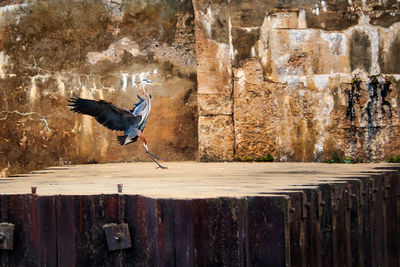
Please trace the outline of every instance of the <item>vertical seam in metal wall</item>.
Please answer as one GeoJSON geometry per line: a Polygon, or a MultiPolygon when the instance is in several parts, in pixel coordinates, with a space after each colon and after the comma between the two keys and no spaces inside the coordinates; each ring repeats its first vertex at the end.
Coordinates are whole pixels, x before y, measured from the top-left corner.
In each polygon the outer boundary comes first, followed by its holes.
{"type": "Polygon", "coordinates": [[[56,255],[56,266],[60,266],[61,264],[59,262],[59,256],[58,239],[58,203],[59,195],[55,195],[54,197],[55,205],[55,235],[56,255]]]}

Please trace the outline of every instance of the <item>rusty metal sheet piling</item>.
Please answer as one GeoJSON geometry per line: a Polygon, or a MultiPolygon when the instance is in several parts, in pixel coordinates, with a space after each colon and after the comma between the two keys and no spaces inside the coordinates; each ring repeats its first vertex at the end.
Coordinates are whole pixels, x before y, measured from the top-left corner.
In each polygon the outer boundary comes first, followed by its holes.
{"type": "Polygon", "coordinates": [[[290,234],[290,260],[291,266],[306,266],[306,262],[305,233],[305,219],[307,218],[306,201],[306,197],[304,191],[299,191],[297,192],[285,192],[285,194],[289,196],[290,200],[289,212],[290,234]]]}
{"type": "Polygon", "coordinates": [[[3,195],[0,199],[0,217],[2,221],[9,221],[15,224],[13,245],[14,249],[8,252],[1,252],[0,257],[1,266],[54,266],[57,264],[56,237],[56,226],[55,203],[54,198],[48,197],[39,197],[35,195],[28,194],[24,195],[3,195]]]}
{"type": "Polygon", "coordinates": [[[376,170],[333,180],[320,180],[310,185],[301,185],[301,177],[293,178],[297,185],[286,189],[261,192],[254,196],[195,198],[184,199],[149,197],[126,193],[130,191],[128,179],[124,183],[124,193],[117,193],[114,186],[111,194],[73,195],[39,195],[43,191],[39,185],[35,194],[31,194],[29,186],[26,194],[0,194],[0,223],[10,223],[14,224],[13,250],[0,250],[0,267],[19,266],[237,266],[361,266],[400,266],[400,168],[376,170]],[[103,225],[127,225],[132,247],[109,251],[103,225]]]}
{"type": "Polygon", "coordinates": [[[333,212],[336,214],[332,217],[335,219],[332,223],[333,227],[333,235],[336,242],[334,247],[338,250],[334,254],[334,266],[351,266],[351,257],[350,226],[350,219],[349,210],[350,206],[348,191],[349,193],[348,183],[335,183],[332,188],[333,190],[333,199],[334,203],[333,212]]]}
{"type": "Polygon", "coordinates": [[[348,181],[349,183],[348,187],[349,215],[350,231],[351,253],[351,266],[356,266],[363,267],[363,239],[362,230],[363,221],[362,223],[361,203],[360,199],[362,196],[362,182],[357,179],[353,179],[348,181]]]}
{"type": "Polygon", "coordinates": [[[126,260],[130,265],[137,266],[155,266],[159,265],[158,248],[157,227],[156,206],[158,200],[136,195],[125,195],[125,217],[124,221],[130,226],[131,239],[132,243],[132,248],[126,251],[126,260]]]}
{"type": "Polygon", "coordinates": [[[249,234],[249,242],[250,262],[251,266],[290,266],[290,243],[289,210],[289,198],[284,196],[276,196],[272,197],[254,197],[248,198],[249,234]]]}
{"type": "Polygon", "coordinates": [[[195,266],[194,257],[196,251],[195,247],[193,244],[193,239],[195,230],[193,226],[193,200],[177,200],[173,202],[174,218],[174,229],[175,251],[176,259],[175,266],[195,266]]]}
{"type": "Polygon", "coordinates": [[[306,266],[322,267],[321,250],[321,241],[322,243],[321,228],[321,191],[318,189],[305,189],[306,199],[307,214],[306,221],[305,240],[306,254],[306,266]]]}
{"type": "Polygon", "coordinates": [[[336,246],[335,248],[336,242],[332,239],[336,238],[333,235],[333,223],[335,223],[335,217],[334,219],[335,214],[332,209],[334,209],[332,201],[333,194],[332,189],[332,185],[328,184],[324,184],[320,186],[322,200],[320,204],[322,206],[321,221],[321,236],[322,234],[321,250],[322,266],[334,266],[334,252],[336,252],[336,246]]]}
{"type": "Polygon", "coordinates": [[[386,239],[387,248],[386,246],[387,256],[387,266],[400,266],[399,255],[400,247],[398,246],[400,237],[398,233],[399,233],[400,229],[400,217],[398,213],[397,201],[396,178],[395,172],[388,172],[384,174],[384,196],[386,216],[386,234],[387,240],[386,239]]]}
{"type": "Polygon", "coordinates": [[[373,247],[373,227],[372,227],[374,219],[374,215],[372,211],[372,197],[373,179],[369,178],[364,178],[366,179],[362,179],[363,186],[362,191],[362,196],[361,200],[362,204],[362,213],[363,239],[364,243],[363,248],[363,261],[365,267],[371,266],[375,266],[375,260],[373,247]]]}
{"type": "Polygon", "coordinates": [[[375,266],[387,266],[386,257],[386,212],[384,200],[383,195],[384,180],[382,175],[374,175],[372,179],[374,181],[372,189],[372,199],[373,225],[372,223],[373,231],[373,244],[372,248],[374,252],[375,260],[375,266]]]}
{"type": "Polygon", "coordinates": [[[69,266],[82,266],[86,265],[105,266],[114,266],[123,261],[124,251],[108,251],[105,235],[102,228],[104,224],[117,223],[121,223],[120,210],[120,196],[116,195],[78,196],[57,196],[57,237],[58,259],[58,265],[69,266]]]}

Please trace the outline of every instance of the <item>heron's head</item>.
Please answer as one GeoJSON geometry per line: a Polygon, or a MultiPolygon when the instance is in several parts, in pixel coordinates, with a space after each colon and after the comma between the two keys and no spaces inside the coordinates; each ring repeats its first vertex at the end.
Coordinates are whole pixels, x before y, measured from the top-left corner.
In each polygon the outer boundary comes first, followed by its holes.
{"type": "Polygon", "coordinates": [[[147,79],[143,79],[141,82],[142,85],[161,85],[160,83],[154,82],[147,79]]]}

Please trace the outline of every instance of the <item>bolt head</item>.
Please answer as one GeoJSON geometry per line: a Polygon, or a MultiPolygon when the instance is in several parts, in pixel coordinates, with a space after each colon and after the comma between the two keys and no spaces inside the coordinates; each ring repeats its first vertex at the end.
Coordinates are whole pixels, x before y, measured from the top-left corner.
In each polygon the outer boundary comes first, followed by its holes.
{"type": "Polygon", "coordinates": [[[117,241],[122,241],[122,240],[124,237],[124,233],[120,233],[122,232],[118,233],[114,236],[114,239],[117,241]]]}

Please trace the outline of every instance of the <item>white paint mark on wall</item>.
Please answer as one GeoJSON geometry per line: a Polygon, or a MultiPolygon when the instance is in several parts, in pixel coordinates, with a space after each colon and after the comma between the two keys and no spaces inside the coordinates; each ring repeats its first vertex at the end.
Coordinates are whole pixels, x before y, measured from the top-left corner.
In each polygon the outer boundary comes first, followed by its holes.
{"type": "Polygon", "coordinates": [[[127,73],[123,73],[121,74],[122,76],[122,88],[121,88],[123,92],[125,92],[127,88],[129,74],[127,73]]]}
{"type": "Polygon", "coordinates": [[[36,83],[37,81],[44,82],[51,76],[47,75],[37,75],[31,77],[31,86],[28,93],[28,97],[30,102],[33,103],[36,101],[39,96],[38,91],[37,85],[36,83]]]}
{"type": "Polygon", "coordinates": [[[212,35],[212,24],[214,23],[215,19],[213,16],[212,11],[210,6],[208,7],[207,8],[206,13],[205,15],[202,11],[201,13],[202,17],[203,17],[201,21],[204,29],[209,39],[212,35]]]}
{"type": "Polygon", "coordinates": [[[5,78],[6,74],[5,68],[8,63],[8,61],[9,57],[3,52],[5,51],[0,51],[0,78],[3,79],[5,78]]]}
{"type": "MultiPolygon", "coordinates": [[[[131,87],[133,88],[137,88],[140,83],[143,79],[146,79],[153,74],[155,75],[158,73],[158,69],[154,69],[149,71],[137,73],[131,74],[131,87]]],[[[127,78],[128,80],[128,76],[126,76],[127,78]]],[[[127,75],[129,75],[128,73],[127,75]]]]}
{"type": "MultiPolygon", "coordinates": [[[[20,9],[20,8],[28,6],[28,4],[24,3],[26,4],[5,5],[7,6],[0,7],[0,27],[4,26],[5,22],[6,24],[8,19],[12,14],[12,13],[20,9]]],[[[18,22],[18,18],[17,16],[17,20],[18,22]]]]}
{"type": "Polygon", "coordinates": [[[8,5],[1,7],[0,8],[0,15],[4,15],[5,13],[15,11],[22,7],[25,7],[29,5],[27,4],[17,4],[13,5],[8,5]]]}
{"type": "Polygon", "coordinates": [[[224,43],[219,43],[218,46],[218,50],[216,56],[217,59],[219,63],[219,70],[221,71],[223,70],[225,66],[230,66],[230,64],[226,64],[226,59],[230,59],[229,55],[230,51],[230,48],[228,44],[224,43]]]}
{"type": "Polygon", "coordinates": [[[299,30],[295,29],[293,30],[288,30],[290,41],[289,40],[290,49],[295,49],[305,45],[303,44],[309,40],[311,35],[313,32],[313,30],[299,30]]]}
{"type": "Polygon", "coordinates": [[[255,48],[253,45],[251,48],[251,57],[256,57],[256,53],[255,48]]]}
{"type": "Polygon", "coordinates": [[[132,74],[131,77],[131,86],[132,88],[136,88],[137,86],[137,81],[138,75],[136,74],[132,74]]]}
{"type": "Polygon", "coordinates": [[[307,28],[306,18],[306,14],[305,10],[301,9],[299,13],[298,20],[298,27],[301,28],[307,28]]]}
{"type": "Polygon", "coordinates": [[[322,89],[327,88],[329,84],[329,81],[331,77],[331,75],[327,74],[329,75],[314,75],[312,78],[313,81],[316,87],[321,90],[322,89]]]}
{"type": "MultiPolygon", "coordinates": [[[[325,130],[331,125],[331,114],[333,110],[334,106],[334,101],[333,97],[328,88],[324,88],[324,90],[320,90],[316,95],[316,99],[318,99],[315,112],[316,116],[315,119],[319,128],[317,139],[314,149],[314,154],[317,155],[323,152],[323,147],[328,131],[325,130]]],[[[319,77],[323,80],[329,77],[319,77]]],[[[323,84],[319,84],[322,86],[328,86],[323,84]]]]}
{"type": "Polygon", "coordinates": [[[333,55],[346,55],[347,49],[347,43],[345,35],[343,33],[335,32],[331,32],[321,31],[321,38],[327,42],[328,42],[330,50],[333,55]]]}
{"type": "Polygon", "coordinates": [[[321,5],[322,9],[323,12],[327,12],[327,6],[325,1],[321,1],[321,5]]]}
{"type": "Polygon", "coordinates": [[[320,14],[320,10],[318,4],[315,4],[315,7],[312,11],[312,13],[318,16],[320,14]]]}
{"type": "Polygon", "coordinates": [[[232,27],[231,16],[229,16],[228,26],[229,36],[229,51],[230,59],[233,60],[234,60],[235,55],[234,51],[233,42],[232,31],[232,27]]]}
{"type": "Polygon", "coordinates": [[[245,90],[245,85],[246,79],[245,74],[243,70],[239,70],[237,73],[238,83],[239,88],[238,88],[240,92],[241,92],[245,90]]]}
{"type": "Polygon", "coordinates": [[[56,76],[57,87],[59,91],[59,94],[63,96],[65,96],[65,85],[63,81],[63,78],[60,73],[57,73],[56,76]]]}
{"type": "Polygon", "coordinates": [[[149,74],[150,76],[150,71],[146,72],[142,72],[138,74],[139,78],[140,78],[140,82],[144,79],[146,79],[149,74]]]}

